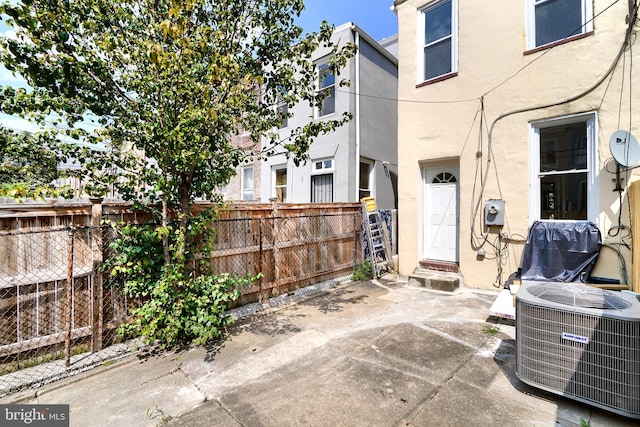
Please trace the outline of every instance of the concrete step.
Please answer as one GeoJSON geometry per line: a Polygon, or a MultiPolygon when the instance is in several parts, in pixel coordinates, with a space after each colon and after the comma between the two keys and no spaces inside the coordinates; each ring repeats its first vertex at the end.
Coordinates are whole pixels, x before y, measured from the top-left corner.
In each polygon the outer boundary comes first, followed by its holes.
{"type": "Polygon", "coordinates": [[[451,273],[433,270],[429,270],[420,268],[416,268],[412,274],[408,276],[408,286],[422,287],[442,291],[453,292],[460,288],[463,282],[461,274],[455,273],[451,273]]]}

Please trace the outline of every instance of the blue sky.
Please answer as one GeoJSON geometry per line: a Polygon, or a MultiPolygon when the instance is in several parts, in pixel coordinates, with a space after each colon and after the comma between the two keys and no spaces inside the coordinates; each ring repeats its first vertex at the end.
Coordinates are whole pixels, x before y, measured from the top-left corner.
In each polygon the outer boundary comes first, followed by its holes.
{"type": "Polygon", "coordinates": [[[375,39],[380,40],[397,33],[397,21],[395,13],[390,10],[394,0],[305,0],[305,9],[297,23],[309,32],[319,30],[320,23],[325,20],[336,26],[343,24],[350,21],[356,24],[375,39]]]}
{"type": "MultiPolygon", "coordinates": [[[[305,9],[299,18],[297,22],[307,32],[317,31],[323,19],[334,25],[339,26],[350,21],[356,24],[371,36],[378,41],[397,33],[397,19],[395,13],[390,9],[394,0],[305,0],[305,9]]],[[[23,130],[32,130],[35,126],[17,117],[10,117],[0,113],[0,121],[6,127],[23,130]]],[[[11,75],[4,67],[0,66],[0,85],[25,86],[24,81],[11,75]]],[[[4,22],[0,22],[0,32],[6,32],[8,28],[4,22]]]]}

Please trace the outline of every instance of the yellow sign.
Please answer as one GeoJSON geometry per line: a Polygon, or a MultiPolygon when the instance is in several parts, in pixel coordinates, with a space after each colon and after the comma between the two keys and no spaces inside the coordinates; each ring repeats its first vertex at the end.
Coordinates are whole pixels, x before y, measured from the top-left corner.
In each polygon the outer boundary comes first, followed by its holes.
{"type": "Polygon", "coordinates": [[[367,212],[373,212],[377,210],[375,199],[374,197],[365,197],[361,199],[361,202],[365,204],[367,212]]]}

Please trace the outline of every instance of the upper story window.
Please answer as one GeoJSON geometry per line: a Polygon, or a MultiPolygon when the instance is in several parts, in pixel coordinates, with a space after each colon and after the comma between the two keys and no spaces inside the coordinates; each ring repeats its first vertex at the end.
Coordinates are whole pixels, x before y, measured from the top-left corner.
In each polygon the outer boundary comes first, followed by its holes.
{"type": "Polygon", "coordinates": [[[443,0],[434,2],[419,11],[418,38],[420,44],[418,78],[419,82],[433,79],[457,72],[457,0],[443,0]]]}
{"type": "Polygon", "coordinates": [[[288,124],[288,105],[285,103],[280,103],[276,108],[276,110],[280,117],[281,121],[279,127],[279,129],[287,128],[288,124]]]}
{"type": "Polygon", "coordinates": [[[592,0],[526,0],[527,4],[527,49],[531,49],[561,41],[569,37],[581,35],[593,30],[592,18],[593,14],[592,0]]]}
{"type": "Polygon", "coordinates": [[[286,94],[286,88],[280,85],[279,90],[279,94],[277,97],[276,112],[279,116],[280,122],[278,127],[281,129],[288,127],[288,123],[289,113],[288,105],[285,98],[286,94]]]}
{"type": "Polygon", "coordinates": [[[318,64],[319,77],[318,86],[318,92],[322,94],[325,97],[319,106],[318,116],[320,117],[331,114],[335,112],[335,77],[329,70],[329,63],[318,64]]]}

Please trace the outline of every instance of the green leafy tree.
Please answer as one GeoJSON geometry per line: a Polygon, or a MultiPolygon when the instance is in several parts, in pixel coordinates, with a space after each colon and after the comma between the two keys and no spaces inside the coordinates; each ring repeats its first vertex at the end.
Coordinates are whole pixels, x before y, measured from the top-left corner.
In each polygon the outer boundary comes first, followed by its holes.
{"type": "Polygon", "coordinates": [[[61,155],[65,150],[50,133],[40,133],[16,132],[0,126],[0,197],[19,199],[41,199],[47,197],[73,197],[73,191],[70,186],[57,186],[54,181],[74,175],[72,170],[59,168],[60,163],[65,162],[67,158],[61,155]]]}
{"type": "MultiPolygon", "coordinates": [[[[281,140],[276,130],[286,114],[274,107],[283,100],[290,106],[304,101],[316,107],[326,94],[315,92],[318,71],[309,56],[322,45],[332,52],[328,71],[336,75],[356,49],[351,43],[339,47],[331,43],[332,28],[326,22],[316,33],[306,34],[293,21],[305,7],[302,0],[26,0],[4,4],[0,10],[7,23],[15,29],[15,36],[0,39],[0,54],[5,68],[25,78],[31,89],[4,90],[1,110],[28,118],[42,125],[54,123],[59,136],[79,140],[84,148],[75,153],[77,161],[83,165],[87,194],[100,195],[112,184],[123,197],[150,208],[159,205],[156,235],[162,244],[162,279],[175,306],[199,297],[194,275],[196,253],[201,250],[202,218],[213,218],[200,213],[198,225],[194,227],[193,201],[197,198],[216,200],[217,188],[227,183],[240,163],[284,150],[297,163],[305,160],[310,145],[318,135],[332,131],[350,119],[348,113],[334,120],[312,121],[281,140]],[[248,130],[255,144],[251,151],[232,146],[231,136],[248,130]],[[86,122],[94,121],[94,130],[88,132],[86,122]]],[[[146,332],[150,334],[167,326],[167,322],[146,332]]]]}

